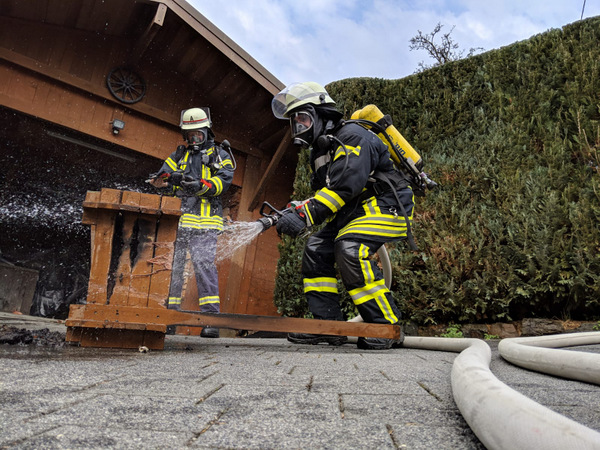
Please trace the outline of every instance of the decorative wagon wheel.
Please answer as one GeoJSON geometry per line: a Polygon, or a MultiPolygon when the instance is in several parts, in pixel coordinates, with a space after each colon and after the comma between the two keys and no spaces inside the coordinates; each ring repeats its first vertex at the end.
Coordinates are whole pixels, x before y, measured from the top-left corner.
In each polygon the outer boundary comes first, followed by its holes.
{"type": "Polygon", "coordinates": [[[130,104],[135,103],[141,100],[145,94],[146,90],[146,85],[143,79],[137,73],[130,69],[125,67],[117,67],[110,71],[107,78],[107,85],[110,92],[114,97],[122,102],[130,104]]]}

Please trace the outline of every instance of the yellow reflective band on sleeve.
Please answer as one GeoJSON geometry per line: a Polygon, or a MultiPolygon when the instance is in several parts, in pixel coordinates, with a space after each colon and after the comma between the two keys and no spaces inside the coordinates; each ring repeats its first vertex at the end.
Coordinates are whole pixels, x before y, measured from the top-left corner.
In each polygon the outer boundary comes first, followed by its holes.
{"type": "Polygon", "coordinates": [[[205,305],[208,304],[215,304],[220,303],[220,300],[218,296],[209,296],[205,297],[199,298],[199,306],[205,305]]]}
{"type": "Polygon", "coordinates": [[[398,322],[398,318],[394,313],[389,303],[385,294],[389,291],[385,285],[385,281],[383,279],[365,285],[365,286],[354,289],[349,292],[354,304],[359,305],[367,302],[373,300],[377,303],[378,307],[382,312],[387,321],[393,324],[398,322]]]}
{"type": "Polygon", "coordinates": [[[228,166],[233,168],[233,164],[231,160],[232,159],[224,159],[221,164],[224,167],[228,166]]]}
{"type": "Polygon", "coordinates": [[[177,169],[177,165],[175,161],[172,158],[168,157],[165,162],[169,167],[170,168],[174,171],[178,170],[177,169]]]}
{"type": "Polygon", "coordinates": [[[223,188],[222,180],[221,179],[217,177],[212,177],[214,178],[209,178],[207,181],[211,182],[214,186],[216,190],[216,191],[214,195],[218,195],[222,192],[223,188]]]}
{"type": "Polygon", "coordinates": [[[351,154],[355,154],[357,156],[359,155],[361,148],[360,146],[356,147],[348,146],[339,146],[336,151],[334,157],[334,161],[343,156],[347,156],[346,155],[347,152],[349,157],[351,154]]]}
{"type": "Polygon", "coordinates": [[[323,292],[338,293],[337,284],[336,278],[330,277],[318,277],[316,278],[304,278],[304,293],[312,291],[323,292]]]}
{"type": "Polygon", "coordinates": [[[340,210],[345,204],[341,197],[334,191],[327,188],[323,188],[316,193],[314,200],[316,200],[323,204],[334,213],[340,210]]]}

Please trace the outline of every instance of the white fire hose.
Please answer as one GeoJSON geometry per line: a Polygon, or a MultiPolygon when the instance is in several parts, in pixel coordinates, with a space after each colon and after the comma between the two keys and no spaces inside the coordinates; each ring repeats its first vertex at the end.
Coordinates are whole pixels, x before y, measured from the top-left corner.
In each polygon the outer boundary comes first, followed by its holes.
{"type": "MultiPolygon", "coordinates": [[[[420,337],[406,336],[403,344],[403,348],[456,352],[460,353],[455,359],[451,373],[451,381],[454,400],[465,420],[482,443],[489,449],[531,450],[600,449],[600,433],[559,414],[519,393],[497,379],[490,370],[491,350],[488,344],[479,339],[420,337]]],[[[504,339],[498,345],[499,354],[511,363],[540,372],[600,385],[600,355],[578,351],[556,350],[555,347],[578,346],[600,344],[600,332],[589,332],[535,337],[504,339]]],[[[378,251],[387,288],[391,287],[391,265],[386,248],[382,246],[378,251]]],[[[362,321],[360,315],[350,321],[357,322],[362,321]]]]}

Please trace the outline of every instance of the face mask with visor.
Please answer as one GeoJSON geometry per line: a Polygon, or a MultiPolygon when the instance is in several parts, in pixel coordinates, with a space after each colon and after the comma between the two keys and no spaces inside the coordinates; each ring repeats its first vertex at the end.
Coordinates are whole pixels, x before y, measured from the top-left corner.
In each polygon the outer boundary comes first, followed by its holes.
{"type": "Polygon", "coordinates": [[[203,144],[206,140],[207,136],[207,131],[204,129],[200,129],[196,130],[191,130],[187,131],[187,137],[186,139],[189,145],[199,145],[203,144]]]}
{"type": "Polygon", "coordinates": [[[313,144],[314,136],[314,118],[308,111],[298,111],[290,114],[290,122],[294,144],[308,147],[313,144]]]}

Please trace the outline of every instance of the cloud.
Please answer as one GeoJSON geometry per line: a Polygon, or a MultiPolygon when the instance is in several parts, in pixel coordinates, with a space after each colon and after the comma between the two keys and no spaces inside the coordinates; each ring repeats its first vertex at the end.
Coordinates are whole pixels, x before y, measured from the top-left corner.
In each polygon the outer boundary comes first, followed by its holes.
{"type": "MultiPolygon", "coordinates": [[[[188,0],[192,5],[285,84],[300,81],[316,81],[323,84],[349,77],[403,78],[417,70],[419,62],[432,63],[425,51],[409,51],[409,40],[420,31],[430,33],[438,23],[444,24],[443,33],[452,30],[451,38],[467,53],[471,48],[483,47],[487,51],[525,39],[549,29],[561,27],[580,18],[583,3],[560,0],[507,0],[500,2],[484,2],[478,0],[305,0],[298,2],[283,0],[214,0],[207,2],[188,0]]],[[[600,0],[587,0],[584,18],[600,14],[600,0]]]]}

